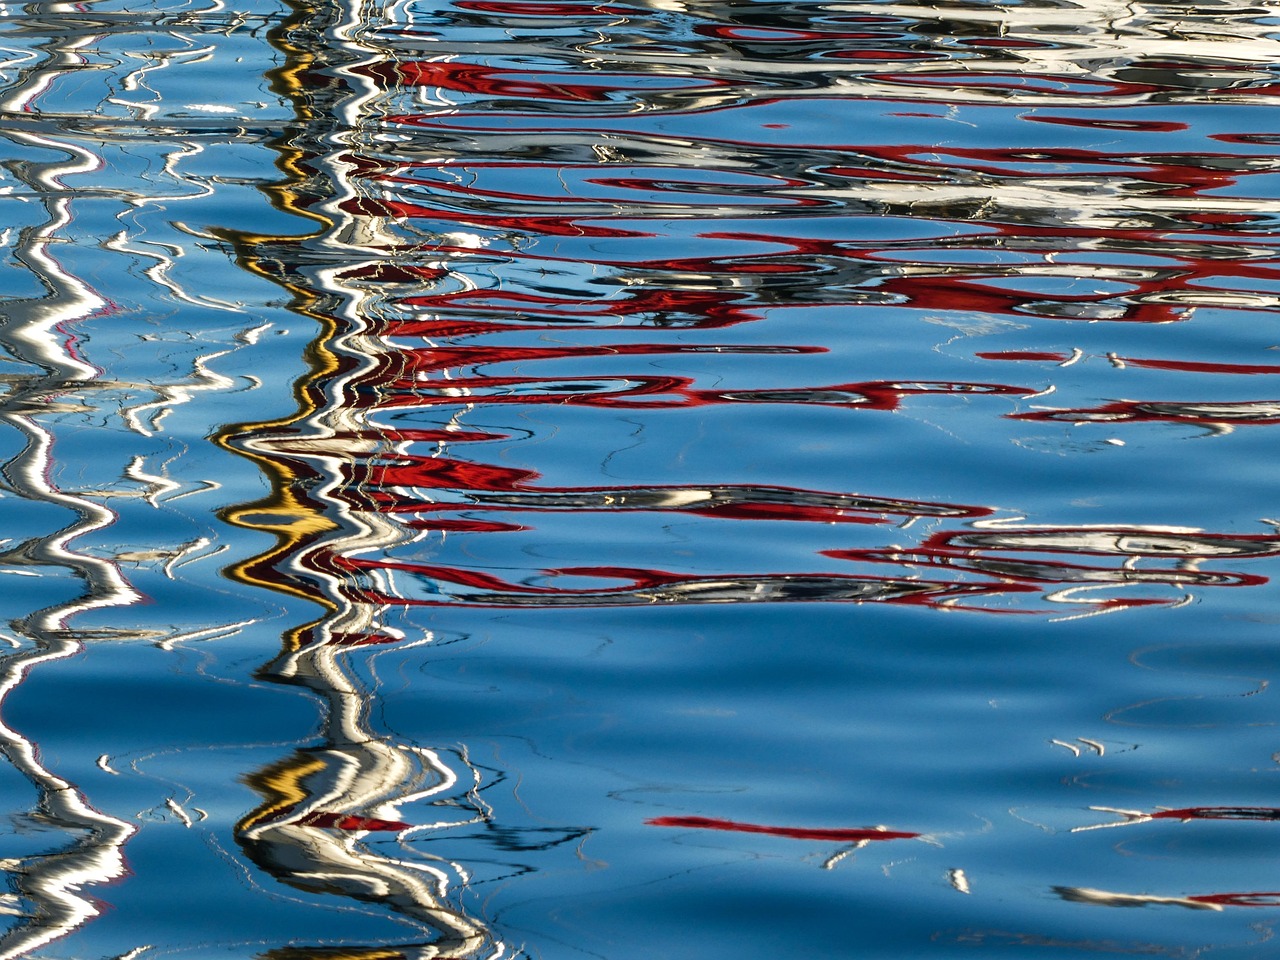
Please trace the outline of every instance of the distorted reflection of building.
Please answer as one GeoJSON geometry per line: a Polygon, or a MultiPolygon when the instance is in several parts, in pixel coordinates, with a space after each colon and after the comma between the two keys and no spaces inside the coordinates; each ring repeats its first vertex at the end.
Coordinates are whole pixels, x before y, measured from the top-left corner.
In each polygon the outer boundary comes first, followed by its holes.
{"type": "MultiPolygon", "coordinates": [[[[415,840],[488,829],[493,817],[483,793],[502,773],[485,773],[468,758],[466,747],[436,748],[403,742],[373,725],[378,685],[361,667],[380,650],[431,644],[430,630],[411,634],[394,623],[399,599],[393,589],[366,591],[343,566],[344,558],[388,550],[420,538],[420,532],[367,495],[367,474],[425,436],[410,430],[400,434],[371,421],[384,385],[399,364],[395,348],[385,341],[386,280],[448,272],[436,252],[428,263],[402,256],[386,222],[353,206],[362,191],[359,176],[372,161],[365,152],[378,124],[381,91],[361,70],[383,55],[360,38],[382,13],[354,4],[298,5],[272,40],[287,57],[274,82],[297,110],[296,130],[275,143],[286,178],[274,194],[280,208],[316,222],[316,232],[299,238],[227,233],[243,266],[284,286],[294,296],[294,308],[321,328],[307,356],[312,370],[298,387],[299,411],[279,420],[230,426],[217,440],[256,461],[273,483],[270,498],[226,512],[229,522],[276,534],[276,546],[230,571],[240,580],[314,601],[324,612],[318,620],[289,630],[281,653],[260,671],[265,680],[309,689],[322,705],[321,745],[297,750],[244,777],[263,802],[236,825],[240,847],[260,870],[299,891],[371,905],[418,928],[418,936],[343,947],[344,955],[494,958],[509,950],[467,907],[468,866],[430,854],[415,840]]],[[[304,937],[265,956],[328,956],[320,938],[304,937]]],[[[568,842],[582,832],[547,829],[527,843],[528,850],[568,842]]]]}
{"type": "Polygon", "coordinates": [[[1227,907],[1280,907],[1280,891],[1239,892],[1172,896],[1115,892],[1086,887],[1054,886],[1053,891],[1065,901],[1111,907],[1178,906],[1195,910],[1220,911],[1227,907]]]}
{"type": "MultiPolygon", "coordinates": [[[[263,678],[309,689],[324,706],[323,741],[245,777],[263,800],[237,827],[242,849],[261,869],[296,889],[379,905],[422,926],[424,939],[394,947],[426,956],[485,956],[507,948],[468,911],[467,867],[415,854],[413,836],[492,822],[481,774],[463,751],[398,742],[371,721],[379,690],[360,665],[380,651],[433,642],[412,612],[437,607],[535,608],[801,601],[883,602],[1000,610],[1081,604],[1088,612],[1185,602],[1194,589],[1266,583],[1259,573],[1199,570],[1209,560],[1235,564],[1277,554],[1276,535],[1225,535],[1165,526],[1055,527],[992,523],[992,507],[715,478],[696,484],[560,482],[508,455],[538,409],[599,415],[796,404],[874,417],[922,402],[1001,405],[1036,390],[1001,380],[879,380],[724,386],[719,377],[655,371],[701,357],[804,357],[823,352],[813,345],[720,338],[774,310],[859,307],[1092,321],[1168,322],[1241,297],[1199,285],[1228,264],[1247,280],[1272,247],[1231,229],[1257,214],[1248,204],[1204,194],[1274,165],[1212,157],[837,144],[790,148],[646,130],[646,117],[710,111],[790,93],[848,95],[870,75],[849,57],[813,60],[793,77],[733,58],[695,78],[679,58],[625,48],[651,25],[597,23],[623,10],[460,0],[450,14],[470,30],[465,45],[433,32],[426,56],[419,23],[436,15],[400,5],[298,3],[272,40],[286,59],[272,81],[295,106],[296,121],[275,143],[284,180],[272,191],[277,206],[316,224],[304,237],[225,232],[241,265],[290,291],[293,309],[318,325],[296,414],[228,427],[218,441],[255,461],[273,484],[269,498],[226,512],[228,522],[274,534],[275,546],[230,571],[237,579],[314,601],[323,614],[291,630],[263,678]],[[719,570],[625,562],[601,533],[579,546],[599,560],[534,568],[518,544],[493,561],[470,544],[535,543],[540,524],[621,523],[626,517],[660,526],[679,519],[828,524],[834,538],[863,527],[879,538],[872,547],[832,546],[805,566],[719,570]],[[600,35],[590,57],[516,69],[510,27],[582,18],[600,35]],[[851,229],[845,239],[809,236],[808,220],[929,223],[899,240],[851,229]],[[1078,292],[1045,293],[1045,281],[1079,282],[1078,292]],[[776,230],[756,233],[745,223],[768,217],[776,230]],[[592,126],[638,116],[632,129],[592,126]],[[574,122],[547,129],[549,110],[574,122]]],[[[945,109],[980,97],[1016,104],[1050,95],[996,81],[964,88],[900,64],[856,96],[891,89],[945,109]]],[[[723,31],[690,29],[690,35],[749,45],[723,31]]],[[[1270,295],[1250,293],[1246,307],[1270,308],[1270,295]]]]}
{"type": "MultiPolygon", "coordinates": [[[[1075,107],[1159,105],[1217,93],[1225,104],[1268,104],[1276,88],[1277,40],[1257,10],[1091,2],[1066,22],[1054,7],[991,8],[988,4],[888,4],[854,18],[805,6],[791,11],[679,4],[612,4],[605,7],[507,2],[467,3],[453,13],[472,39],[454,51],[447,36],[429,32],[433,57],[410,53],[354,68],[360,77],[419,90],[416,107],[389,118],[409,131],[401,148],[381,154],[365,175],[366,191],[350,202],[369,215],[438,222],[458,213],[477,230],[534,229],[566,239],[631,237],[633,253],[594,259],[594,297],[507,283],[427,290],[417,302],[447,308],[467,305],[500,323],[502,310],[590,318],[660,310],[664,322],[735,323],[775,305],[868,306],[1090,321],[1168,322],[1186,319],[1199,307],[1273,310],[1274,244],[1263,228],[1280,209],[1264,187],[1247,195],[1278,168],[1264,135],[1248,130],[1215,134],[1222,151],[1110,151],[1089,147],[1004,148],[963,144],[959,127],[946,144],[845,142],[794,147],[705,136],[677,137],[618,127],[620,114],[704,114],[821,95],[832,102],[878,100],[953,121],[968,104],[1015,108],[1028,122],[1134,134],[1176,133],[1187,125],[1169,120],[1111,118],[1075,107]],[[701,238],[737,242],[735,253],[671,257],[643,227],[663,214],[739,221],[767,214],[773,229],[754,232],[738,222],[701,238]],[[486,58],[507,53],[514,32],[573,30],[590,38],[591,59],[542,57],[537,71],[493,66],[486,58]],[[934,227],[927,236],[890,241],[855,230],[837,239],[807,236],[803,223],[814,218],[887,216],[934,227]],[[578,122],[549,134],[535,125],[549,106],[578,122]],[[490,145],[488,155],[462,163],[465,137],[490,145]],[[690,41],[712,67],[692,73],[685,57],[690,41]],[[427,156],[410,139],[420,129],[436,138],[427,156]],[[496,132],[486,120],[501,114],[515,132],[496,132]],[[617,216],[618,211],[648,208],[644,219],[617,216]],[[521,179],[518,196],[504,185],[514,173],[521,179]],[[722,181],[689,175],[691,164],[722,181]],[[593,121],[607,125],[605,133],[586,132],[593,121]]],[[[570,260],[515,251],[508,255],[565,269],[570,260]]]]}
{"type": "MultiPolygon", "coordinates": [[[[609,562],[532,571],[515,578],[423,557],[455,534],[519,535],[537,512],[678,513],[716,517],[876,523],[943,516],[931,506],[829,491],[726,484],[687,487],[543,485],[537,472],[453,453],[511,439],[508,430],[466,426],[485,408],[537,404],[638,411],[730,404],[807,404],[884,412],[922,396],[1017,397],[1034,389],[998,382],[859,382],[756,389],[706,388],[693,377],[650,373],[657,359],[692,354],[807,354],[820,348],[789,344],[685,343],[654,335],[674,328],[709,332],[759,319],[761,311],[820,305],[1141,322],[1179,320],[1200,304],[1270,307],[1273,297],[1214,290],[1204,281],[1228,275],[1254,279],[1271,246],[1229,226],[1248,219],[1244,204],[1201,195],[1273,166],[1264,158],[866,145],[788,149],[755,144],[747,160],[736,142],[566,128],[531,139],[483,123],[493,113],[536,125],[550,102],[582,123],[650,109],[657,113],[716,109],[702,99],[757,82],[775,94],[764,60],[726,63],[723,75],[685,85],[663,54],[637,53],[629,32],[649,29],[634,18],[600,34],[609,69],[525,71],[484,63],[487,31],[561,21],[570,12],[548,5],[461,4],[457,15],[479,38],[470,56],[433,35],[433,57],[412,53],[415,11],[335,11],[329,24],[303,6],[279,40],[292,61],[277,77],[312,127],[337,124],[331,133],[282,139],[280,204],[322,224],[312,238],[235,237],[244,265],[287,286],[322,330],[315,377],[300,390],[319,415],[264,425],[234,442],[278,479],[276,499],[237,521],[282,532],[282,548],[241,572],[307,594],[318,581],[332,609],[461,603],[525,606],[798,600],[880,600],[958,606],[972,596],[1029,594],[1103,609],[1183,601],[1186,587],[1263,583],[1256,574],[1199,572],[1193,550],[1172,570],[1138,570],[1147,553],[1131,551],[1120,568],[1011,557],[938,544],[822,551],[825,557],[886,568],[864,577],[832,571],[726,572],[716,576],[609,562]],[[783,232],[809,218],[868,216],[979,223],[942,240],[818,239],[783,232]],[[764,211],[780,225],[776,232],[701,234],[757,253],[660,257],[657,224],[704,218],[746,219],[764,211]],[[525,368],[587,359],[613,362],[601,376],[528,375],[525,368]],[[555,332],[600,336],[599,344],[511,344],[506,337],[555,332]],[[1139,585],[1172,585],[1172,597],[1106,597],[1096,592],[1139,585]],[[1098,291],[1050,295],[1038,288],[1043,279],[1099,284],[1098,291]],[[727,184],[709,189],[682,178],[695,156],[699,170],[724,173],[727,184]],[[615,331],[650,331],[650,342],[616,342],[615,331]],[[340,52],[321,47],[324,29],[338,31],[340,52]],[[922,579],[940,569],[978,579],[922,579]],[[665,87],[638,84],[656,73],[673,78],[665,87]],[[642,371],[617,373],[619,361],[634,362],[642,371]],[[1067,263],[1061,256],[1083,251],[1090,259],[1067,263]]],[[[850,75],[813,60],[804,71],[838,93],[850,75]]],[[[987,30],[979,11],[972,36],[1017,37],[1015,27],[987,30]]],[[[1250,418],[1256,411],[1222,407],[1204,416],[1250,418]]],[[[986,507],[948,505],[954,516],[982,516],[986,507]]],[[[931,103],[943,95],[922,86],[912,93],[931,103]]],[[[775,43],[770,62],[792,63],[775,43]]],[[[937,11],[911,9],[922,26],[937,11]]],[[[338,634],[377,633],[360,623],[338,634]]]]}

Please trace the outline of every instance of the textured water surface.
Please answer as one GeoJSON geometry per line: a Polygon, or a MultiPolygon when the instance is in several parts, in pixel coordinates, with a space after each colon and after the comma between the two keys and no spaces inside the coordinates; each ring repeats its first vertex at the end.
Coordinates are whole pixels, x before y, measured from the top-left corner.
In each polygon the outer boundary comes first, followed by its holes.
{"type": "Polygon", "coordinates": [[[257,2],[0,4],[0,750],[0,958],[560,958],[1268,956],[1280,913],[1280,765],[1277,442],[1280,419],[1280,7],[1273,3],[949,2],[257,2]]]}

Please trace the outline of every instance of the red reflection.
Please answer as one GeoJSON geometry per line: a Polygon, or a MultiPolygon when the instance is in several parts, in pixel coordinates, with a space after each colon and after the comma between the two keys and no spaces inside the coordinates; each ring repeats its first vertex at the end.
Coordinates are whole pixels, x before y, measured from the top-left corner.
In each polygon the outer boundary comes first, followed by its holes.
{"type": "Polygon", "coordinates": [[[333,631],[328,634],[327,643],[336,646],[349,646],[353,647],[396,643],[401,641],[403,637],[373,633],[354,633],[333,631]]]}
{"type": "MultiPolygon", "coordinates": [[[[391,87],[399,85],[439,87],[461,93],[546,100],[599,102],[611,100],[611,94],[632,89],[636,80],[645,75],[630,77],[624,74],[595,74],[509,69],[450,61],[393,61],[355,65],[350,71],[391,87]],[[554,80],[539,80],[538,77],[554,77],[554,80]],[[616,77],[616,82],[610,83],[610,77],[616,77]]],[[[717,87],[727,85],[728,81],[709,77],[685,78],[679,80],[681,88],[717,87]]],[[[387,118],[392,123],[412,123],[414,118],[399,116],[387,118]]]]}
{"type": "Polygon", "coordinates": [[[916,838],[922,835],[914,832],[891,831],[874,828],[805,828],[761,825],[727,820],[693,816],[666,816],[648,819],[644,823],[654,826],[739,832],[798,839],[821,840],[841,842],[858,842],[916,838]]]}
{"type": "Polygon", "coordinates": [[[1247,375],[1280,374],[1280,365],[1246,364],[1173,360],[1144,359],[1120,357],[1124,363],[1137,367],[1184,372],[1247,375]]]}
{"type": "Polygon", "coordinates": [[[1000,351],[996,352],[978,352],[974,355],[983,359],[1011,361],[1037,361],[1061,363],[1071,359],[1069,354],[1041,351],[1000,351]]]}
{"type": "Polygon", "coordinates": [[[589,378],[551,377],[465,377],[427,382],[414,376],[397,378],[380,389],[379,406],[388,409],[405,405],[417,407],[441,404],[547,404],[626,408],[696,407],[729,403],[795,403],[834,406],[850,406],[882,411],[896,411],[904,397],[928,394],[961,394],[1026,395],[1037,391],[1030,388],[1001,384],[962,382],[900,382],[878,381],[808,387],[730,390],[710,390],[694,388],[694,378],[681,376],[605,376],[589,378]]]}
{"type": "Polygon", "coordinates": [[[298,825],[346,831],[399,831],[413,826],[407,822],[386,820],[347,814],[323,812],[316,812],[307,815],[296,821],[298,825]]]}
{"type": "Polygon", "coordinates": [[[1280,906],[1280,892],[1252,892],[1248,893],[1224,893],[1189,896],[1185,899],[1195,902],[1228,906],[1256,907],[1271,906],[1280,906]]]}

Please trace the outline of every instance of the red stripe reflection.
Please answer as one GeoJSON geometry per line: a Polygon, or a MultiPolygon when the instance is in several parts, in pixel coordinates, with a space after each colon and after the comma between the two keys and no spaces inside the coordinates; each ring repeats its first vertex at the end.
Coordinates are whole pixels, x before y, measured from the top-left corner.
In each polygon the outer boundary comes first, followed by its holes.
{"type": "Polygon", "coordinates": [[[750,833],[789,838],[846,842],[880,841],[915,838],[922,835],[915,832],[892,831],[869,828],[808,828],[762,825],[712,818],[692,816],[670,816],[647,819],[644,823],[654,826],[750,833]]]}
{"type": "Polygon", "coordinates": [[[406,822],[385,820],[346,814],[323,812],[316,812],[303,817],[297,821],[298,825],[347,831],[398,831],[408,828],[413,825],[406,822]]]}

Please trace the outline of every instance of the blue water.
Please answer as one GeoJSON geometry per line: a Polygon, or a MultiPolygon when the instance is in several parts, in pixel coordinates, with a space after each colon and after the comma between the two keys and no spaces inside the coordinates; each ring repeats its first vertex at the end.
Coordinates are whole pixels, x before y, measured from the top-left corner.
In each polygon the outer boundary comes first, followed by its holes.
{"type": "Polygon", "coordinates": [[[551,958],[1269,956],[1280,910],[1276,623],[1280,517],[1273,466],[1280,423],[1278,28],[1270,7],[1217,4],[565,3],[534,0],[236,5],[91,2],[0,5],[0,521],[1,958],[551,958]]]}

